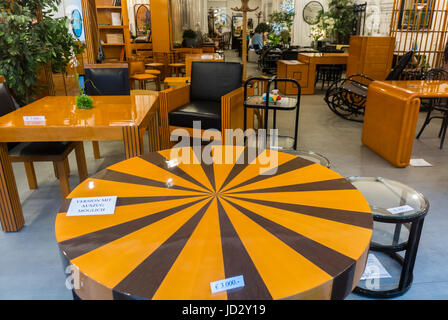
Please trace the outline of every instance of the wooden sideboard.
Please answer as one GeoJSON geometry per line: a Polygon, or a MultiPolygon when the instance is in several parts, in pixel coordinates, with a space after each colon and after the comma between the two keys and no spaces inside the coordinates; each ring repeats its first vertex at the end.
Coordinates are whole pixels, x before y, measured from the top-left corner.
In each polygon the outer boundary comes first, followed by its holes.
{"type": "Polygon", "coordinates": [[[395,45],[395,37],[358,36],[351,36],[350,41],[349,55],[348,59],[346,76],[361,74],[365,75],[375,80],[385,80],[387,76],[391,71],[394,47],[395,45]]]}

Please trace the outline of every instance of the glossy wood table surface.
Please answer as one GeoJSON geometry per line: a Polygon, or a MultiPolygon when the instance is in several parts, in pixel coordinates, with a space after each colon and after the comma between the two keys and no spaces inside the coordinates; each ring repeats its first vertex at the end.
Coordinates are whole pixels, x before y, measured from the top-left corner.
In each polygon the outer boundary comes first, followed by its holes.
{"type": "Polygon", "coordinates": [[[316,65],[346,65],[348,60],[348,53],[298,53],[298,61],[308,64],[308,84],[307,89],[303,90],[303,94],[314,94],[314,88],[316,72],[316,65]]]}
{"type": "Polygon", "coordinates": [[[141,145],[140,128],[147,126],[151,112],[158,103],[158,96],[146,95],[144,96],[98,96],[92,97],[94,101],[94,108],[89,110],[80,110],[75,107],[75,97],[59,96],[48,96],[21,108],[0,118],[0,179],[1,203],[0,220],[4,231],[19,231],[24,225],[23,215],[6,143],[10,142],[65,141],[86,141],[123,140],[127,159],[141,154],[141,145]],[[24,117],[45,117],[45,121],[24,121],[24,117]]]}
{"type": "Polygon", "coordinates": [[[67,199],[56,218],[55,233],[61,251],[74,267],[74,278],[84,284],[74,291],[83,299],[289,299],[343,299],[357,284],[364,270],[372,232],[373,222],[370,207],[360,192],[339,174],[320,165],[292,155],[275,151],[262,151],[258,157],[246,148],[236,146],[228,164],[220,164],[218,160],[228,156],[220,145],[213,148],[214,163],[209,165],[199,162],[187,164],[179,160],[186,151],[191,152],[189,158],[198,157],[190,148],[178,149],[165,150],[133,158],[114,165],[88,179],[74,189],[68,198],[104,196],[118,196],[116,211],[113,215],[73,217],[65,216],[71,200],[67,199]],[[209,283],[239,275],[244,277],[245,287],[212,294],[209,283]],[[266,167],[266,156],[279,160],[271,166],[266,167]]]}
{"type": "Polygon", "coordinates": [[[381,156],[393,165],[397,167],[407,167],[410,162],[420,106],[420,98],[448,97],[448,81],[423,81],[414,80],[410,81],[374,81],[369,85],[364,120],[362,136],[362,143],[381,156]]]}

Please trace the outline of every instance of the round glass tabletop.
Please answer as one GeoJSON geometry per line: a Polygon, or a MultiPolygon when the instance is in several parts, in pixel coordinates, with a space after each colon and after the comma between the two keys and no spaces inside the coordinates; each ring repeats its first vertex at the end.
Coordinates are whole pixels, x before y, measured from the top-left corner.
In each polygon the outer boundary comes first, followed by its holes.
{"type": "Polygon", "coordinates": [[[426,214],[429,208],[429,202],[422,194],[408,186],[398,182],[380,177],[365,177],[353,176],[346,179],[351,183],[361,192],[368,202],[371,208],[374,219],[381,220],[404,220],[409,221],[419,216],[426,214]]]}
{"type": "Polygon", "coordinates": [[[325,167],[330,168],[330,161],[325,157],[324,156],[309,150],[304,150],[298,149],[300,150],[280,150],[283,152],[297,156],[305,159],[319,164],[325,167]]]}

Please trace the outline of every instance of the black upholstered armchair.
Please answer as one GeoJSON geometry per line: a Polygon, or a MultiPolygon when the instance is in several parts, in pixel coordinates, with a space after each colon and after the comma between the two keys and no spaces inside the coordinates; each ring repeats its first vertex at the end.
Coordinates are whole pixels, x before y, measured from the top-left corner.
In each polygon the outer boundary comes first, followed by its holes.
{"type": "Polygon", "coordinates": [[[244,93],[241,85],[242,67],[240,63],[194,61],[192,65],[191,80],[190,84],[182,87],[172,88],[165,90],[160,93],[161,105],[161,112],[166,114],[166,123],[170,128],[165,132],[181,127],[193,132],[189,129],[193,128],[193,121],[201,121],[201,130],[216,129],[221,131],[228,129],[244,128],[243,121],[243,105],[244,93]]]}
{"type": "MultiPolygon", "coordinates": [[[[123,95],[130,95],[130,86],[128,65],[124,63],[113,63],[109,64],[85,64],[85,94],[92,96],[100,96],[123,95]]],[[[96,159],[100,158],[99,141],[92,141],[94,157],[96,159]]]]}

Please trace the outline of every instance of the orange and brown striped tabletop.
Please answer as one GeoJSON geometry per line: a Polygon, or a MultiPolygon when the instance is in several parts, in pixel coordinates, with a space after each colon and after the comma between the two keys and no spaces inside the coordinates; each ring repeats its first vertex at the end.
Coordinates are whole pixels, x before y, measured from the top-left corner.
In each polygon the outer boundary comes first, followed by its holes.
{"type": "Polygon", "coordinates": [[[246,148],[213,146],[213,163],[198,160],[201,153],[191,148],[172,149],[151,153],[115,164],[86,180],[73,191],[62,207],[56,219],[56,237],[63,254],[78,271],[82,285],[74,291],[83,299],[125,299],[129,298],[164,299],[341,299],[351,292],[360,278],[365,266],[373,225],[370,207],[360,192],[339,174],[320,165],[292,155],[271,150],[265,150],[257,154],[246,148]],[[66,216],[72,197],[118,196],[116,209],[114,215],[88,216],[66,216]],[[212,294],[209,283],[241,275],[244,279],[245,287],[212,294]],[[190,159],[190,165],[181,160],[181,156],[190,159]]]}

